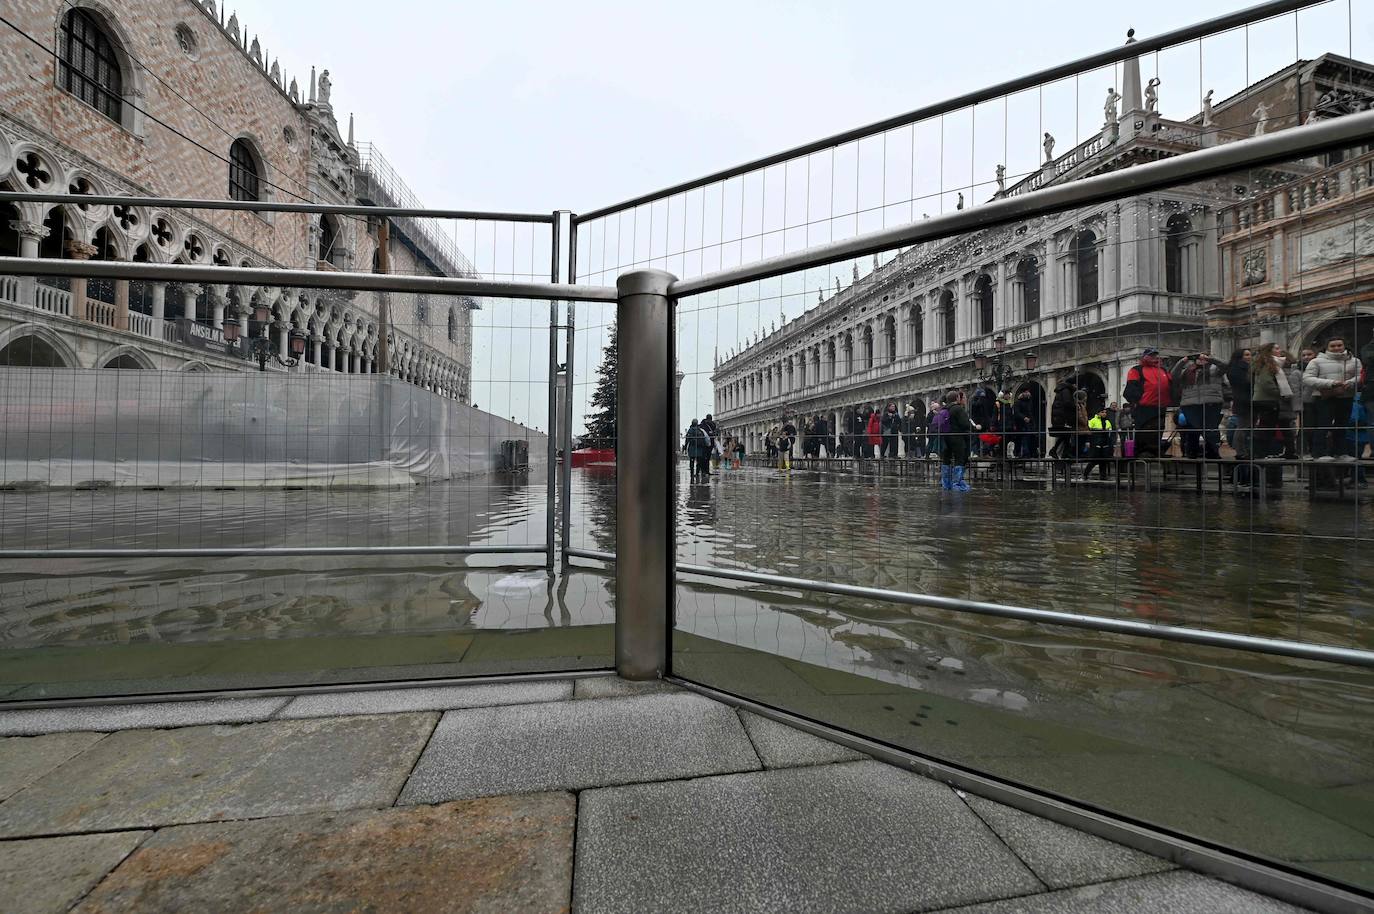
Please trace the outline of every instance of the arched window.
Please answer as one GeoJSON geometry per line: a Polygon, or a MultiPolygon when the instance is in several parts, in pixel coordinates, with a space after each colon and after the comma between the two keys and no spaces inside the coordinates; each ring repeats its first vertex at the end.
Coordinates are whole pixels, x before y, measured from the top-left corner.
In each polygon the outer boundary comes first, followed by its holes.
{"type": "Polygon", "coordinates": [[[337,218],[332,215],[327,214],[321,217],[320,229],[319,260],[327,262],[335,266],[341,266],[338,257],[339,253],[339,227],[337,218]]]}
{"type": "Polygon", "coordinates": [[[975,298],[978,308],[978,323],[980,335],[992,334],[994,328],[995,319],[994,310],[994,300],[995,292],[991,278],[988,274],[980,274],[975,283],[975,298]]]}
{"type": "Polygon", "coordinates": [[[842,344],[842,360],[844,367],[844,373],[847,375],[853,373],[853,360],[854,348],[852,332],[846,332],[842,344]]]}
{"type": "Polygon", "coordinates": [[[0,365],[39,368],[60,368],[67,367],[67,363],[55,347],[45,340],[35,336],[30,335],[15,339],[0,349],[0,365]]]}
{"type": "Polygon", "coordinates": [[[133,356],[127,353],[123,353],[108,361],[103,367],[109,369],[140,370],[144,369],[144,365],[137,359],[133,356]]]}
{"type": "Polygon", "coordinates": [[[1076,235],[1075,250],[1077,256],[1078,286],[1078,305],[1083,306],[1096,302],[1098,298],[1098,253],[1096,245],[1096,235],[1090,230],[1085,230],[1076,235]]]}
{"type": "Polygon", "coordinates": [[[910,350],[913,355],[922,353],[924,349],[924,315],[922,309],[918,306],[913,306],[911,310],[911,327],[912,345],[910,350]]]}
{"type": "Polygon", "coordinates": [[[897,350],[897,331],[894,317],[888,316],[885,321],[884,332],[887,360],[889,364],[895,362],[897,350]]]}
{"type": "Polygon", "coordinates": [[[62,20],[59,38],[59,86],[116,123],[123,123],[124,78],[117,47],[89,10],[69,9],[62,20]]]}
{"type": "Polygon", "coordinates": [[[1040,315],[1040,279],[1036,258],[1032,256],[1026,256],[1017,265],[1017,275],[1020,285],[1022,300],[1022,309],[1021,320],[1025,322],[1038,320],[1040,315]]]}
{"type": "Polygon", "coordinates": [[[260,200],[260,177],[261,171],[257,157],[248,142],[243,139],[236,139],[230,148],[229,191],[230,200],[255,201],[260,200]]]}
{"type": "Polygon", "coordinates": [[[950,290],[945,290],[942,294],[940,300],[942,327],[943,332],[942,345],[948,346],[954,344],[956,340],[956,314],[954,293],[950,290]]]}
{"type": "Polygon", "coordinates": [[[457,342],[457,320],[455,308],[450,307],[447,318],[447,335],[450,342],[457,342]]]}
{"type": "Polygon", "coordinates": [[[869,369],[873,367],[874,363],[874,339],[872,327],[867,325],[863,328],[862,341],[862,369],[869,369]]]}
{"type": "Polygon", "coordinates": [[[1165,257],[1166,291],[1173,293],[1185,293],[1191,291],[1187,288],[1189,271],[1186,267],[1188,237],[1192,230],[1191,222],[1186,215],[1176,214],[1167,220],[1165,238],[1165,257]]]}

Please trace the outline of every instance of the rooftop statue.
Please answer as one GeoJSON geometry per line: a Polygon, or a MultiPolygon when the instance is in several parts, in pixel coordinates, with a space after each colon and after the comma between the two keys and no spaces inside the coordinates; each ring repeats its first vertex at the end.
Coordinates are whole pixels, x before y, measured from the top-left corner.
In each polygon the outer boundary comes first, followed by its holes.
{"type": "Polygon", "coordinates": [[[1104,118],[1106,124],[1111,124],[1117,121],[1118,115],[1117,103],[1124,97],[1113,88],[1115,87],[1108,87],[1107,94],[1104,104],[1104,118]]]}
{"type": "Polygon", "coordinates": [[[1213,112],[1212,107],[1212,100],[1215,90],[1209,89],[1203,98],[1202,107],[1202,126],[1207,127],[1213,126],[1213,121],[1212,116],[1213,112]]]}
{"type": "Polygon", "coordinates": [[[1161,81],[1158,76],[1150,79],[1145,90],[1145,101],[1147,113],[1158,113],[1159,100],[1158,87],[1161,81]]]}
{"type": "Polygon", "coordinates": [[[1053,161],[1053,152],[1055,144],[1055,139],[1049,132],[1045,132],[1043,142],[1046,163],[1053,161]]]}

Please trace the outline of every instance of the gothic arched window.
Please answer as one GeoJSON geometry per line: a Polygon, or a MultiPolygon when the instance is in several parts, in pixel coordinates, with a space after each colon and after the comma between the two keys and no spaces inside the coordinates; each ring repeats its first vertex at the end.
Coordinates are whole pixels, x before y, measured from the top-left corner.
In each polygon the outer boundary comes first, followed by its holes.
{"type": "Polygon", "coordinates": [[[918,306],[914,306],[911,310],[912,343],[911,350],[912,354],[921,354],[924,350],[924,315],[922,309],[918,306]]]}
{"type": "Polygon", "coordinates": [[[456,312],[454,308],[450,307],[447,318],[447,335],[450,342],[457,342],[457,323],[456,312]]]}
{"type": "Polygon", "coordinates": [[[897,347],[897,333],[895,319],[891,316],[887,316],[884,326],[884,334],[886,351],[885,353],[888,363],[892,363],[896,361],[897,347]]]}
{"type": "Polygon", "coordinates": [[[84,9],[69,9],[62,21],[59,40],[59,86],[116,123],[123,123],[123,106],[124,78],[117,47],[95,16],[84,9]]]}
{"type": "Polygon", "coordinates": [[[321,217],[320,230],[320,239],[318,260],[325,261],[337,266],[341,266],[339,246],[340,234],[337,217],[327,214],[321,217]]]}
{"type": "Polygon", "coordinates": [[[231,200],[252,201],[260,201],[260,177],[261,171],[257,157],[248,142],[243,139],[236,139],[230,148],[229,195],[231,200]]]}
{"type": "Polygon", "coordinates": [[[1084,230],[1077,235],[1075,242],[1078,276],[1078,305],[1083,306],[1096,302],[1098,298],[1098,276],[1099,272],[1097,242],[1096,235],[1090,230],[1084,230]]]}

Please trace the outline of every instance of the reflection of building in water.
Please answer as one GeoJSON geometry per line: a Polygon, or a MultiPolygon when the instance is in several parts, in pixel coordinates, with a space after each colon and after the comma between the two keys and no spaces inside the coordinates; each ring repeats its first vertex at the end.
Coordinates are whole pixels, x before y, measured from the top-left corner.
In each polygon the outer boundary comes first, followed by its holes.
{"type": "MultiPolygon", "coordinates": [[[[1370,207],[1374,155],[1367,151],[1250,170],[1243,185],[1225,177],[916,246],[874,269],[811,310],[716,366],[713,373],[715,414],[728,434],[741,435],[752,450],[782,413],[825,414],[838,427],[841,411],[855,404],[918,400],[921,408],[945,390],[979,383],[974,353],[991,353],[1003,337],[1010,367],[1020,370],[1025,353],[1035,352],[1039,367],[1019,383],[1048,409],[1048,391],[1067,378],[1088,389],[1096,403],[1120,398],[1125,373],[1148,345],[1174,357],[1207,345],[1222,359],[1235,346],[1272,338],[1291,346],[1314,339],[1358,309],[1374,315],[1368,289],[1374,246],[1370,207]]],[[[1374,101],[1374,68],[1333,54],[1285,68],[1184,121],[1166,120],[1143,104],[1138,60],[1126,63],[1120,115],[1092,137],[996,195],[1008,196],[1362,109],[1374,101]]]]}
{"type": "MultiPolygon", "coordinates": [[[[240,24],[209,0],[130,0],[117,4],[20,0],[5,7],[16,28],[0,29],[0,69],[5,75],[0,114],[0,189],[288,202],[414,205],[413,196],[376,151],[339,133],[328,69],[299,86],[240,24]]],[[[221,329],[227,320],[246,326],[253,304],[269,308],[269,335],[283,357],[293,330],[307,334],[306,358],[296,371],[376,372],[380,328],[375,294],[145,282],[0,278],[0,364],[129,368],[242,369],[245,362],[226,353],[221,329]]],[[[0,255],[366,271],[377,267],[378,225],[365,219],[301,214],[168,210],[155,207],[23,203],[0,206],[0,255]]],[[[444,395],[469,398],[473,301],[393,294],[389,336],[391,373],[444,395]]],[[[392,271],[439,275],[471,274],[472,266],[452,242],[426,220],[395,219],[388,248],[392,271]]]]}

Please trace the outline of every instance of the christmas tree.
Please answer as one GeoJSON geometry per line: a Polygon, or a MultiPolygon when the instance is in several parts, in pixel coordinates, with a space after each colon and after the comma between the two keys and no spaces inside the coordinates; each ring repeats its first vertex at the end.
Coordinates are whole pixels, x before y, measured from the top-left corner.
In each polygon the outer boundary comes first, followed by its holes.
{"type": "Polygon", "coordinates": [[[598,371],[599,377],[597,387],[591,399],[592,412],[587,423],[588,437],[591,447],[615,449],[617,433],[618,367],[618,332],[616,324],[611,323],[608,343],[604,351],[603,361],[598,371]]]}

